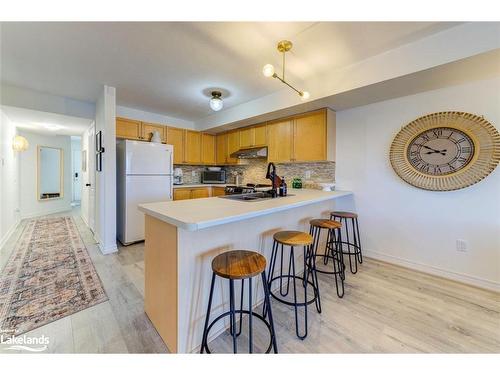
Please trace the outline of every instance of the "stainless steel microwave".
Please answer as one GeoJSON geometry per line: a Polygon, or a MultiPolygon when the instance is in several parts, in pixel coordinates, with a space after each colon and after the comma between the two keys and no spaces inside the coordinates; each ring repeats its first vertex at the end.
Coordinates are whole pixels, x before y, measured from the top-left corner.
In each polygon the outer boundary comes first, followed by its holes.
{"type": "Polygon", "coordinates": [[[225,184],[226,182],[226,171],[224,170],[216,171],[204,170],[206,171],[202,171],[201,177],[201,181],[202,183],[213,184],[225,184]]]}

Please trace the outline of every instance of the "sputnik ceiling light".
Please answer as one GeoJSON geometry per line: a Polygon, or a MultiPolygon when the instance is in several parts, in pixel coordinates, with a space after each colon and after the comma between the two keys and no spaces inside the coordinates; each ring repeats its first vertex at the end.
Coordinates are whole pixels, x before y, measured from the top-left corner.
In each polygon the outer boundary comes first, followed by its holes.
{"type": "Polygon", "coordinates": [[[219,91],[212,91],[211,94],[212,96],[209,102],[210,108],[214,111],[218,111],[222,109],[223,107],[223,102],[221,98],[222,93],[219,91]]]}
{"type": "Polygon", "coordinates": [[[283,40],[278,43],[277,48],[280,53],[282,53],[283,62],[282,73],[282,77],[279,77],[276,73],[273,65],[267,63],[263,68],[262,73],[263,71],[264,76],[276,78],[296,92],[298,93],[302,100],[306,100],[310,98],[310,93],[306,91],[300,91],[290,84],[285,80],[285,56],[286,52],[290,51],[293,45],[291,41],[283,40]]]}

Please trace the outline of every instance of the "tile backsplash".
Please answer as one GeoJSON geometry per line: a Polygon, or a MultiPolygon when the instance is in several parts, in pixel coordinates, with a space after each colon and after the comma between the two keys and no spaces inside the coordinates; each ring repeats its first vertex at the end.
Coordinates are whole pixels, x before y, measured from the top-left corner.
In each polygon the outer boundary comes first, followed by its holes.
{"type": "MultiPolygon", "coordinates": [[[[314,163],[298,163],[276,164],[276,169],[279,176],[284,176],[290,187],[293,178],[301,178],[305,188],[317,188],[317,183],[322,182],[333,182],[335,179],[335,162],[316,162],[314,163]]],[[[227,172],[227,183],[234,183],[235,179],[234,174],[237,173],[243,175],[243,184],[250,183],[270,183],[265,177],[267,169],[267,161],[263,160],[246,160],[244,164],[224,167],[227,172]]],[[[191,184],[200,183],[201,179],[201,173],[205,168],[204,166],[176,165],[175,167],[182,167],[184,184],[191,184]]]]}

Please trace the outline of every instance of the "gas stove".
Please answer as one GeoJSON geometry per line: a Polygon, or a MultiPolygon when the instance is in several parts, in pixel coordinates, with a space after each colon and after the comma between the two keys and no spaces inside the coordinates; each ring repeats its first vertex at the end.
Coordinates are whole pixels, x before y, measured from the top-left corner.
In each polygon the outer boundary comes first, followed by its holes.
{"type": "Polygon", "coordinates": [[[225,189],[225,195],[247,194],[266,191],[272,188],[272,186],[271,185],[263,184],[248,184],[244,185],[227,185],[225,189]]]}

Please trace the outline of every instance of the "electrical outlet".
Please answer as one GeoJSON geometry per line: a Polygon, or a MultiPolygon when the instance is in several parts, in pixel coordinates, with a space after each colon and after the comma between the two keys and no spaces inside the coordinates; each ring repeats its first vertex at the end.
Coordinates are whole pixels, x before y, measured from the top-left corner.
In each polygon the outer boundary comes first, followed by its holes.
{"type": "Polygon", "coordinates": [[[194,169],[192,172],[192,177],[195,177],[196,175],[196,173],[194,169]]]}
{"type": "Polygon", "coordinates": [[[468,246],[466,241],[461,239],[457,239],[456,242],[456,250],[459,252],[467,252],[468,250],[468,246]]]}
{"type": "Polygon", "coordinates": [[[305,173],[305,179],[310,179],[311,177],[311,172],[310,170],[306,170],[305,173]]]}

